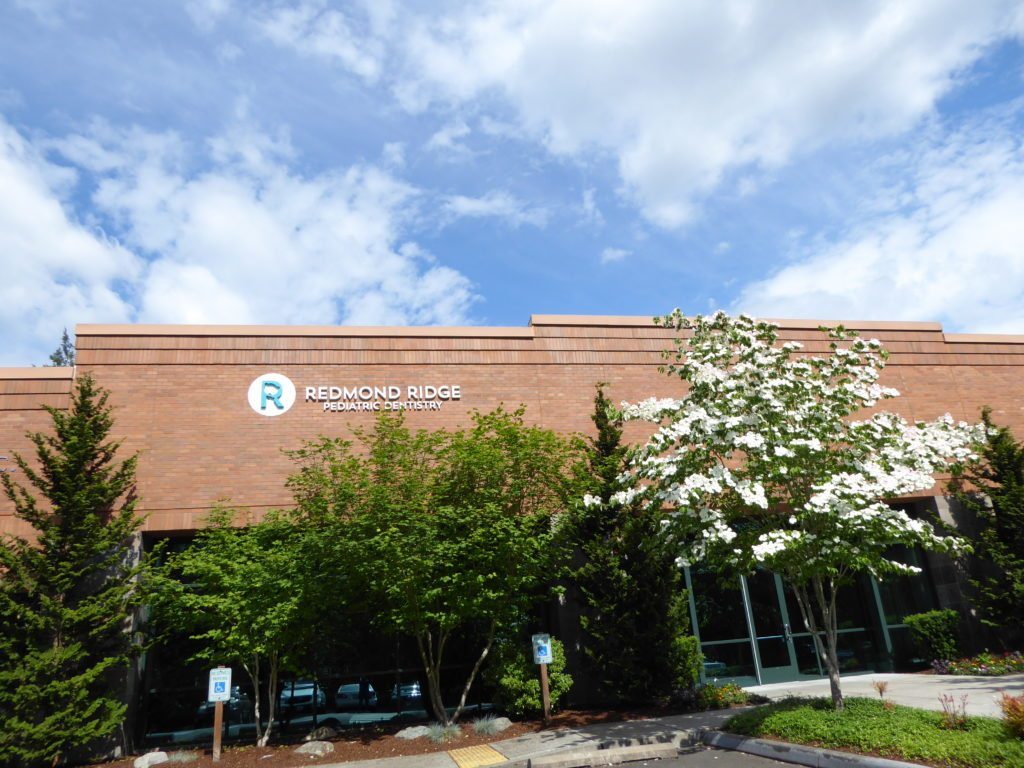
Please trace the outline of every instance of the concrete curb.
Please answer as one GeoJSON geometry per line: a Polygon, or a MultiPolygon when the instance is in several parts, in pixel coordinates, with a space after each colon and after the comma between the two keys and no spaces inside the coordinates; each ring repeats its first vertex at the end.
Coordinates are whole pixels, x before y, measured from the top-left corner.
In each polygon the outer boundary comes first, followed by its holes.
{"type": "Polygon", "coordinates": [[[590,749],[530,759],[527,764],[529,768],[590,768],[594,766],[614,765],[636,761],[677,757],[680,748],[674,743],[664,744],[639,745],[601,749],[590,749]]]}
{"type": "Polygon", "coordinates": [[[700,745],[740,752],[810,768],[921,768],[920,764],[755,738],[702,728],[681,730],[670,740],[651,743],[646,739],[626,739],[602,742],[598,747],[559,752],[506,763],[529,768],[590,768],[645,760],[671,758],[700,745]]]}
{"type": "Polygon", "coordinates": [[[707,731],[702,736],[702,741],[705,745],[723,749],[727,749],[813,768],[921,768],[920,764],[861,755],[748,737],[716,731],[707,731]]]}

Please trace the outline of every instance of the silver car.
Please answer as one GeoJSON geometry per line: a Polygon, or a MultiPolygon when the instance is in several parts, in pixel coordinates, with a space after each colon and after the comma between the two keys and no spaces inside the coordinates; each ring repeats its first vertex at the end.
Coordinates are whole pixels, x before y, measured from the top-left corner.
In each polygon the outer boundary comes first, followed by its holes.
{"type": "Polygon", "coordinates": [[[378,703],[378,697],[371,683],[366,683],[366,690],[362,701],[360,698],[360,683],[351,683],[339,685],[335,695],[335,705],[338,710],[366,708],[375,708],[378,703]]]}

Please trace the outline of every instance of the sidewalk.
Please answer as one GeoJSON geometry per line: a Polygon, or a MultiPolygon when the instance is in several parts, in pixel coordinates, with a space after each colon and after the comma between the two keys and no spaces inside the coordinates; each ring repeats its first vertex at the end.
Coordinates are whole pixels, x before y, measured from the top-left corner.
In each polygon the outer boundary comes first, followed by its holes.
{"type": "MultiPolygon", "coordinates": [[[[842,677],[843,696],[856,696],[877,697],[879,693],[871,686],[874,681],[885,681],[889,685],[884,697],[898,704],[932,710],[941,710],[940,695],[949,693],[959,702],[959,696],[968,695],[966,710],[968,714],[995,717],[1002,717],[997,701],[1001,690],[1016,696],[1024,693],[1024,673],[999,677],[877,673],[842,677]]],[[[830,696],[829,681],[825,679],[806,682],[784,683],[751,687],[745,689],[775,700],[791,696],[805,697],[830,696]]]]}
{"type": "MultiPolygon", "coordinates": [[[[321,765],[317,768],[474,768],[481,766],[526,765],[527,760],[564,751],[592,748],[607,742],[671,742],[685,729],[718,727],[737,710],[717,710],[657,718],[598,724],[572,729],[558,729],[529,734],[479,747],[428,754],[321,765]]],[[[876,697],[878,693],[871,687],[874,681],[883,680],[890,684],[885,697],[896,703],[940,711],[939,695],[945,693],[968,696],[967,711],[971,715],[1001,716],[996,701],[1000,690],[1015,694],[1024,693],[1024,674],[998,677],[920,675],[887,673],[842,677],[844,695],[876,697]]],[[[752,687],[747,690],[775,700],[791,696],[829,696],[829,684],[827,679],[752,687]]]]}
{"type": "Polygon", "coordinates": [[[613,741],[626,743],[631,740],[672,741],[680,730],[704,727],[716,727],[735,714],[737,710],[720,710],[677,715],[661,718],[597,724],[574,729],[562,729],[538,732],[491,744],[493,761],[468,763],[464,761],[457,762],[448,752],[351,762],[318,765],[318,768],[451,768],[464,768],[468,765],[500,765],[499,760],[525,763],[526,760],[570,749],[595,748],[602,743],[613,741]]]}

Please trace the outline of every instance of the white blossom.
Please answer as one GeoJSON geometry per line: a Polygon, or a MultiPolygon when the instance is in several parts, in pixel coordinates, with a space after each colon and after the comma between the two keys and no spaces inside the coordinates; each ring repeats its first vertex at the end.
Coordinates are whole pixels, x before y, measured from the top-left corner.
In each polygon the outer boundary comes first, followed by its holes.
{"type": "Polygon", "coordinates": [[[834,351],[821,357],[807,356],[797,342],[778,343],[776,327],[742,316],[732,318],[723,313],[689,318],[676,311],[661,323],[682,333],[666,371],[691,385],[684,398],[651,398],[622,408],[626,418],[651,422],[657,426],[649,442],[638,450],[622,480],[631,487],[613,497],[614,503],[627,503],[644,487],[657,501],[680,512],[668,517],[662,528],[684,549],[681,556],[688,564],[708,557],[744,570],[759,562],[795,580],[840,569],[865,569],[876,573],[909,572],[910,567],[890,560],[884,554],[894,543],[956,553],[962,545],[957,539],[941,536],[928,524],[886,504],[886,500],[930,491],[935,485],[935,474],[973,457],[973,445],[983,437],[983,427],[957,422],[948,415],[931,422],[910,423],[895,413],[879,412],[866,416],[862,412],[901,394],[883,381],[885,354],[880,342],[837,329],[829,332],[834,351]]]}

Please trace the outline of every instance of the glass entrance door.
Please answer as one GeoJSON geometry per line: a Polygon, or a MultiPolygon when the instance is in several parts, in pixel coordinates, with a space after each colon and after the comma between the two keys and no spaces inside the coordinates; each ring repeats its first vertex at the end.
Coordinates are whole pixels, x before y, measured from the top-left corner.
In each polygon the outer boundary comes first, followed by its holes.
{"type": "Polygon", "coordinates": [[[791,624],[780,580],[772,574],[760,571],[745,579],[750,616],[761,669],[761,679],[764,684],[794,680],[800,676],[792,637],[791,624]]]}

